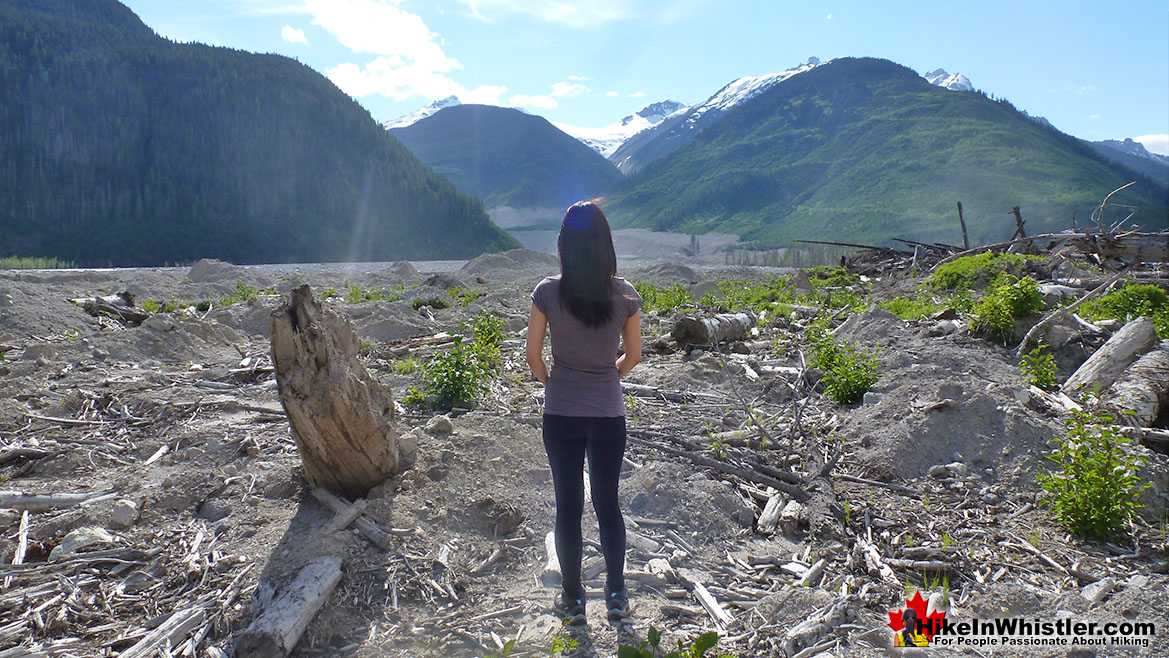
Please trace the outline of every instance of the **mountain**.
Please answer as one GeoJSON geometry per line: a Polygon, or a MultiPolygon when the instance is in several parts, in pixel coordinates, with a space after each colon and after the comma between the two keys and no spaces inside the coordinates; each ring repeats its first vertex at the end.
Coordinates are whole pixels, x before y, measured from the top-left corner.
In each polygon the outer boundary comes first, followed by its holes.
{"type": "Polygon", "coordinates": [[[1169,156],[1149,152],[1142,144],[1130,138],[1122,140],[1109,140],[1086,142],[1099,153],[1110,160],[1126,166],[1158,182],[1164,187],[1169,188],[1169,156]]]}
{"type": "Polygon", "coordinates": [[[609,157],[626,141],[632,136],[657,125],[674,114],[686,109],[687,105],[667,99],[650,104],[614,123],[600,128],[581,128],[558,123],[553,124],[560,129],[578,139],[605,157],[609,157]]]}
{"type": "Polygon", "coordinates": [[[395,128],[402,128],[412,125],[418,121],[431,115],[447,107],[451,107],[461,105],[461,101],[457,97],[453,95],[448,97],[434,101],[414,112],[403,116],[396,120],[385,122],[382,126],[388,130],[395,128]]]}
{"type": "MultiPolygon", "coordinates": [[[[1064,229],[1075,211],[1082,225],[1107,193],[1133,179],[1133,173],[1110,162],[1078,140],[1027,118],[1005,101],[993,101],[979,93],[953,93],[933,85],[903,66],[877,59],[837,59],[778,83],[732,110],[685,145],[625,179],[609,195],[607,210],[614,226],[701,233],[711,231],[734,233],[760,247],[784,246],[794,239],[836,240],[855,243],[875,243],[898,238],[955,243],[961,240],[954,203],[961,200],[973,244],[1009,238],[1015,227],[1006,214],[1018,204],[1030,233],[1064,229]]],[[[1169,212],[1167,194],[1148,178],[1139,178],[1140,184],[1113,202],[1135,207],[1135,220],[1150,229],[1164,229],[1169,212]]]]}
{"type": "Polygon", "coordinates": [[[603,195],[622,176],[605,158],[542,118],[509,108],[469,104],[447,107],[406,127],[390,129],[389,133],[398,139],[434,170],[450,179],[460,191],[482,198],[488,208],[554,208],[562,212],[570,203],[603,195]]]}
{"type": "Polygon", "coordinates": [[[479,201],[459,192],[383,131],[365,110],[318,73],[289,58],[170,41],[157,36],[126,7],[112,0],[5,0],[0,5],[0,254],[54,257],[81,265],[157,265],[213,257],[240,263],[459,258],[515,247],[517,242],[490,221],[479,201]]]}
{"type": "Polygon", "coordinates": [[[974,91],[974,87],[968,78],[960,73],[950,74],[943,69],[939,68],[923,76],[929,83],[938,86],[954,91],[974,91]]]}
{"type": "Polygon", "coordinates": [[[804,65],[778,73],[760,76],[750,76],[737,79],[725,86],[703,103],[692,106],[684,112],[678,112],[649,129],[636,134],[621,145],[608,157],[622,173],[628,174],[638,171],[650,162],[686,144],[709,125],[713,125],[729,110],[761,93],[776,84],[798,74],[807,72],[820,65],[820,60],[812,56],[804,65]]]}

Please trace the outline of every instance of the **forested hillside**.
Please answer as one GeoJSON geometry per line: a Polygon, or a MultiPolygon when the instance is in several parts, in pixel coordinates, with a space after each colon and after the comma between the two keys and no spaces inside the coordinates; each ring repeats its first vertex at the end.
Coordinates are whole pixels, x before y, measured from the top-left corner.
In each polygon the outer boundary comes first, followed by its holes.
{"type": "Polygon", "coordinates": [[[482,198],[489,208],[504,206],[519,208],[563,208],[577,201],[603,195],[621,176],[620,172],[600,154],[541,118],[514,109],[482,105],[459,105],[445,108],[407,127],[391,129],[390,133],[407,145],[420,159],[451,180],[462,191],[482,198]]]}
{"type": "Polygon", "coordinates": [[[972,243],[1008,239],[1015,228],[1008,211],[1018,204],[1030,233],[1064,229],[1075,212],[1082,227],[1106,193],[1134,179],[1138,184],[1117,198],[1106,220],[1118,220],[1135,210],[1133,220],[1148,230],[1167,227],[1166,190],[1153,181],[1108,160],[1077,139],[1026,118],[1011,105],[977,93],[953,92],[932,85],[912,71],[886,60],[842,58],[786,80],[732,110],[687,145],[652,162],[610,192],[609,212],[615,226],[691,232],[733,232],[761,247],[781,246],[796,238],[874,243],[897,238],[961,243],[955,203],[962,200],[972,243]]]}
{"type": "Polygon", "coordinates": [[[5,0],[0,6],[0,255],[52,256],[83,265],[134,265],[182,262],[208,255],[237,262],[272,262],[460,258],[519,245],[489,220],[480,201],[459,192],[380,128],[367,111],[315,71],[291,59],[194,44],[178,44],[158,37],[127,8],[112,0],[5,0]]]}

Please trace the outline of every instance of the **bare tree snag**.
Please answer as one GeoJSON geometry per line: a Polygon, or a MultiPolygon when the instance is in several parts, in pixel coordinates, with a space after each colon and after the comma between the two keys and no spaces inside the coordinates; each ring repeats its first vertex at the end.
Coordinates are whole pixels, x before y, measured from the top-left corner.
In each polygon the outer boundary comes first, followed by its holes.
{"type": "Polygon", "coordinates": [[[970,248],[966,224],[964,220],[962,204],[960,200],[957,203],[957,207],[963,238],[963,250],[969,250],[970,248]]]}
{"type": "Polygon", "coordinates": [[[318,610],[328,599],[342,577],[341,558],[333,556],[322,556],[312,561],[299,571],[296,577],[268,607],[260,613],[248,628],[239,635],[236,646],[236,655],[245,658],[282,658],[292,650],[318,610]]]}
{"type": "Polygon", "coordinates": [[[1092,391],[1097,384],[1101,391],[1108,389],[1130,365],[1157,345],[1159,340],[1152,321],[1144,316],[1128,323],[1114,335],[1068,378],[1061,390],[1074,398],[1081,391],[1092,391]]]}
{"type": "Polygon", "coordinates": [[[1134,427],[1148,427],[1154,424],[1161,412],[1169,403],[1169,340],[1162,340],[1158,348],[1152,350],[1140,357],[1113,385],[1103,397],[1104,407],[1109,410],[1116,423],[1134,427]],[[1133,413],[1121,413],[1126,410],[1133,413]]]}
{"type": "Polygon", "coordinates": [[[399,444],[394,417],[394,403],[391,390],[372,378],[358,359],[359,338],[350,323],[337,313],[326,309],[314,298],[308,285],[303,285],[292,291],[288,301],[275,310],[270,319],[272,356],[281,402],[289,419],[292,435],[299,449],[307,478],[311,483],[352,499],[362,498],[373,487],[409,466],[415,456],[399,444]]]}
{"type": "Polygon", "coordinates": [[[670,336],[684,349],[694,346],[712,347],[722,342],[746,339],[755,322],[754,316],[744,313],[734,313],[732,314],[719,314],[712,318],[698,318],[684,317],[676,321],[670,336]]]}

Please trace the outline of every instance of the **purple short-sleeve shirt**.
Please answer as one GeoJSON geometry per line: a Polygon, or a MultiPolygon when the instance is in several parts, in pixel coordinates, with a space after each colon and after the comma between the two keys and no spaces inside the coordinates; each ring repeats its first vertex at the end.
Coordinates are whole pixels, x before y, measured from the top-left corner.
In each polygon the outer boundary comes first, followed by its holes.
{"type": "Polygon", "coordinates": [[[560,276],[546,278],[537,285],[531,296],[533,303],[548,319],[553,360],[545,390],[545,413],[555,415],[604,417],[625,416],[625,410],[616,363],[622,325],[642,308],[642,300],[632,285],[619,276],[613,279],[614,312],[607,323],[591,329],[579,320],[562,304],[559,292],[560,276]]]}

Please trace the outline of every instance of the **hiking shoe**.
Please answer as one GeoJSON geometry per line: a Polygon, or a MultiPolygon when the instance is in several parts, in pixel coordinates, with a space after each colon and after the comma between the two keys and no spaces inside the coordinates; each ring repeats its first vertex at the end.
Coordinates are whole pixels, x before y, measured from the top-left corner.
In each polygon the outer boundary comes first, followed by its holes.
{"type": "Polygon", "coordinates": [[[558,615],[569,625],[582,625],[586,623],[586,608],[583,598],[576,598],[562,593],[555,601],[553,606],[554,612],[558,615]]]}
{"type": "Polygon", "coordinates": [[[607,616],[610,621],[620,621],[627,617],[629,613],[628,595],[627,588],[623,587],[621,590],[610,592],[606,590],[606,599],[607,616]]]}

